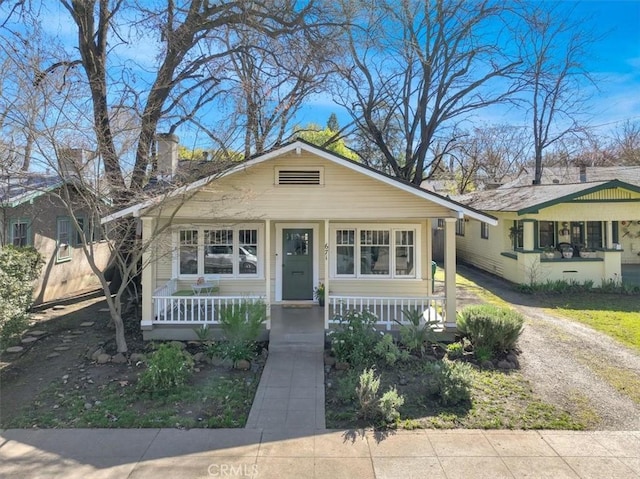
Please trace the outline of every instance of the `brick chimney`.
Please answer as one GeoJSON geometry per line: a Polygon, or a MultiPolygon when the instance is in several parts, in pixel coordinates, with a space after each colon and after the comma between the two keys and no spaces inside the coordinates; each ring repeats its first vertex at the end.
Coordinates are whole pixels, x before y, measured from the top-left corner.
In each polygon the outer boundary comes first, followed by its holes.
{"type": "Polygon", "coordinates": [[[98,165],[97,158],[94,152],[78,148],[60,148],[57,152],[58,165],[60,176],[64,179],[82,179],[90,181],[96,181],[98,174],[98,165]]]}
{"type": "Polygon", "coordinates": [[[159,178],[171,178],[176,174],[178,165],[178,150],[179,136],[172,134],[167,133],[163,134],[158,134],[156,138],[157,144],[157,174],[159,178]]]}

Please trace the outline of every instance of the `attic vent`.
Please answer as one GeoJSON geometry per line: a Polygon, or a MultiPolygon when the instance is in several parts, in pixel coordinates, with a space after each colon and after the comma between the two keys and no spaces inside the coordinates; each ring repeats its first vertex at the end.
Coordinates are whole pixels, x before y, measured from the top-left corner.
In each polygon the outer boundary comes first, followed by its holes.
{"type": "Polygon", "coordinates": [[[277,181],[279,185],[322,185],[322,173],[320,169],[310,169],[306,170],[298,169],[294,170],[282,169],[277,171],[277,181]]]}

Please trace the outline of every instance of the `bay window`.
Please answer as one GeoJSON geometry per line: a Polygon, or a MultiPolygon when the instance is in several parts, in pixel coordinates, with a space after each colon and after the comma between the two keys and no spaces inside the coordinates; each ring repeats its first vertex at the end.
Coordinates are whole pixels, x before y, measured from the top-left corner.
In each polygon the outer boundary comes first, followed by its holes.
{"type": "Polygon", "coordinates": [[[336,277],[399,277],[416,278],[416,253],[417,235],[415,229],[393,228],[363,228],[363,229],[351,228],[343,228],[335,230],[334,258],[333,271],[336,277]]]}

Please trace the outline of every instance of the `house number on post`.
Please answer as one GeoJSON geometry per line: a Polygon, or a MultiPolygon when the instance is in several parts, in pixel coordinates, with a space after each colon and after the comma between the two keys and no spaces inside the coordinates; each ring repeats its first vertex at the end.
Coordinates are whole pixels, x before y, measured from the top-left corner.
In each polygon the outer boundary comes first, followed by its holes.
{"type": "Polygon", "coordinates": [[[324,247],[325,259],[328,259],[328,255],[329,247],[328,243],[325,243],[324,247]]]}

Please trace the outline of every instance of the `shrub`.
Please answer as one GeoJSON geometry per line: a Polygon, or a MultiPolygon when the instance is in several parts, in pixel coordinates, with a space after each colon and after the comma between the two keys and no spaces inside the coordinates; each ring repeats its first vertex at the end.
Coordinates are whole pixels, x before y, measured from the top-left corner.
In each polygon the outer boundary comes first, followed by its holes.
{"type": "Polygon", "coordinates": [[[456,343],[451,343],[446,346],[446,350],[448,358],[451,359],[457,359],[462,357],[464,352],[464,348],[463,344],[459,342],[454,342],[456,343]]]}
{"type": "Polygon", "coordinates": [[[170,392],[185,384],[191,375],[193,366],[193,360],[189,354],[181,349],[177,344],[163,343],[152,353],[147,361],[147,369],[140,375],[138,386],[141,390],[153,393],[160,393],[162,394],[170,392]]]}
{"type": "Polygon", "coordinates": [[[440,403],[444,406],[454,406],[470,400],[470,387],[472,383],[472,366],[463,362],[452,362],[444,361],[424,364],[424,371],[429,376],[427,384],[428,388],[428,393],[432,396],[437,396],[440,403]]]}
{"type": "Polygon", "coordinates": [[[479,306],[468,306],[460,313],[457,319],[457,327],[460,333],[468,338],[475,350],[480,347],[486,347],[494,353],[499,353],[514,348],[522,331],[524,319],[520,313],[507,308],[502,308],[490,305],[481,305],[479,306]]]}
{"type": "Polygon", "coordinates": [[[394,386],[383,394],[379,401],[379,410],[383,420],[386,423],[392,423],[396,421],[400,418],[400,414],[398,410],[404,403],[404,397],[398,394],[397,390],[394,386]]]}
{"type": "Polygon", "coordinates": [[[360,416],[365,420],[375,416],[378,411],[378,392],[380,384],[380,377],[376,377],[374,369],[365,369],[360,376],[358,385],[356,391],[359,407],[360,416]]]}
{"type": "Polygon", "coordinates": [[[43,264],[40,254],[33,247],[26,247],[20,248],[9,245],[0,249],[0,348],[2,348],[23,332],[27,324],[28,311],[33,302],[33,281],[37,279],[43,264]]]}
{"type": "Polygon", "coordinates": [[[356,391],[359,408],[359,416],[366,420],[371,419],[376,421],[380,420],[384,423],[390,423],[398,420],[400,416],[398,408],[404,404],[404,397],[398,394],[395,387],[388,390],[379,399],[378,394],[380,383],[380,377],[375,375],[375,370],[373,368],[364,370],[360,376],[358,385],[356,391]]]}
{"type": "Polygon", "coordinates": [[[367,310],[360,312],[350,310],[344,316],[338,317],[339,323],[337,327],[332,333],[331,346],[337,361],[342,362],[346,362],[357,367],[365,367],[374,364],[376,359],[375,347],[381,336],[375,331],[376,316],[367,310]]]}
{"type": "Polygon", "coordinates": [[[407,349],[413,353],[418,353],[421,357],[426,351],[428,344],[437,342],[433,327],[439,324],[437,320],[433,320],[425,321],[423,315],[423,311],[417,310],[402,310],[404,317],[410,322],[407,324],[394,320],[401,326],[400,333],[400,341],[407,349]]]}
{"type": "Polygon", "coordinates": [[[266,320],[266,307],[263,301],[250,302],[248,301],[243,301],[238,305],[232,305],[221,308],[219,315],[221,325],[223,333],[227,341],[220,345],[220,351],[223,357],[236,361],[243,359],[249,360],[253,358],[256,347],[255,343],[262,329],[263,325],[266,320]]]}
{"type": "Polygon", "coordinates": [[[339,401],[344,404],[348,404],[357,399],[356,389],[359,383],[359,373],[355,370],[346,370],[342,376],[337,379],[336,384],[336,396],[339,401]]]}
{"type": "Polygon", "coordinates": [[[390,334],[384,334],[374,347],[374,351],[377,356],[391,366],[392,366],[399,360],[406,358],[406,352],[400,350],[398,346],[395,343],[393,336],[390,334]]]}

